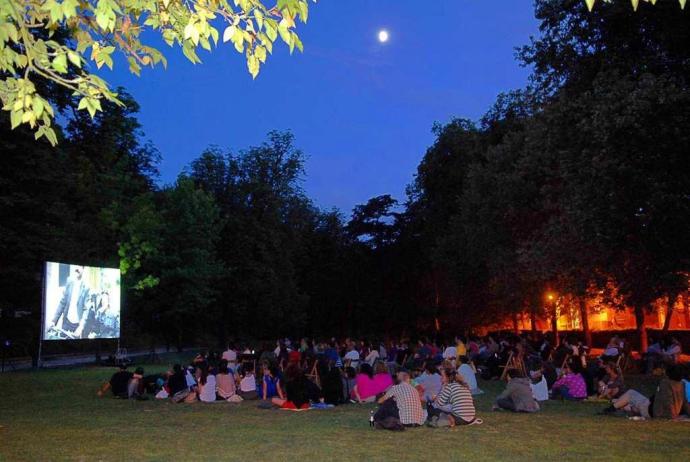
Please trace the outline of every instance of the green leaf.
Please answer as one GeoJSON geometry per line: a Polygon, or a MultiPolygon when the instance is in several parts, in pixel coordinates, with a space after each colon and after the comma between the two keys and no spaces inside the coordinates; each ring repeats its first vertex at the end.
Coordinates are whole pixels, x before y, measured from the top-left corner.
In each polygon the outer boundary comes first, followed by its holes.
{"type": "Polygon", "coordinates": [[[233,37],[237,31],[237,30],[236,26],[232,25],[231,25],[224,30],[223,35],[223,41],[224,43],[230,41],[233,37]]]}
{"type": "Polygon", "coordinates": [[[51,64],[54,70],[55,69],[57,72],[62,73],[67,73],[67,57],[65,53],[61,53],[56,56],[53,60],[51,64]]]}

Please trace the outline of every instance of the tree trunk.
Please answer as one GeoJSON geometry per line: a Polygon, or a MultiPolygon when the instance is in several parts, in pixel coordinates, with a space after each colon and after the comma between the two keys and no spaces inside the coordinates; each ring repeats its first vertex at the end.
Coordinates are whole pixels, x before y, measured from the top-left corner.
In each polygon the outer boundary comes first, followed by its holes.
{"type": "Polygon", "coordinates": [[[667,333],[670,327],[672,317],[674,310],[675,303],[678,297],[678,293],[668,293],[668,301],[666,310],[666,314],[662,330],[664,334],[667,333]]]}
{"type": "Polygon", "coordinates": [[[519,331],[518,316],[517,312],[513,312],[512,314],[513,330],[516,335],[519,335],[519,331]]]}
{"type": "Polygon", "coordinates": [[[635,306],[635,315],[637,327],[639,338],[639,350],[641,354],[647,350],[648,344],[647,331],[645,325],[645,312],[644,307],[640,306],[635,306]]]}
{"type": "Polygon", "coordinates": [[[537,329],[536,322],[537,322],[536,318],[537,314],[536,315],[536,310],[533,306],[531,309],[530,315],[531,325],[531,331],[534,337],[535,333],[536,335],[537,329]]]}
{"type": "Polygon", "coordinates": [[[556,347],[559,345],[558,324],[558,318],[557,316],[555,307],[554,306],[553,311],[551,317],[551,324],[553,339],[553,346],[556,347]]]}
{"type": "Polygon", "coordinates": [[[589,327],[588,316],[588,312],[585,298],[581,297],[579,301],[580,310],[580,314],[582,322],[583,332],[585,339],[585,343],[587,347],[591,350],[592,346],[592,337],[591,332],[589,327]]]}

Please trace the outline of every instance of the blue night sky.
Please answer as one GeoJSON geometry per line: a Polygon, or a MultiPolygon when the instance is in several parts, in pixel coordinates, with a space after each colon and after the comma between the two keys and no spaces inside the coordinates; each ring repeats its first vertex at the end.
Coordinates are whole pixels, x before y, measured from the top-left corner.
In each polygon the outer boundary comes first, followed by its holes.
{"type": "Polygon", "coordinates": [[[422,2],[409,0],[321,0],[311,6],[309,23],[297,26],[306,51],[291,56],[281,41],[255,81],[248,75],[243,57],[229,44],[223,44],[212,54],[201,51],[202,65],[192,65],[178,49],[172,50],[162,43],[158,46],[168,59],[168,69],[144,70],[140,79],[128,73],[124,62],[104,76],[114,85],[124,85],[141,105],[140,120],[148,137],[162,153],[161,181],[169,184],[207,145],[218,145],[236,150],[261,143],[270,129],[289,129],[295,134],[297,146],[307,154],[305,192],[322,208],[338,207],[348,215],[354,205],[386,192],[403,201],[405,186],[410,183],[426,149],[433,141],[431,126],[435,121],[444,122],[455,116],[477,119],[489,108],[498,93],[524,86],[529,72],[514,61],[514,47],[527,43],[538,31],[531,0],[435,0],[422,2]],[[390,40],[384,44],[377,43],[377,31],[384,28],[390,32],[390,40]]]}

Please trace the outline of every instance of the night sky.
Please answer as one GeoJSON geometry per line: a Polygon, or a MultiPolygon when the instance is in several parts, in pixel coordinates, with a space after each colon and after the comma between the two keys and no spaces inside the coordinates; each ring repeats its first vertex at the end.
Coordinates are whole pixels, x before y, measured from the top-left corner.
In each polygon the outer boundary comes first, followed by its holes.
{"type": "Polygon", "coordinates": [[[284,43],[278,44],[255,82],[249,77],[244,60],[229,43],[220,45],[212,55],[201,50],[202,65],[190,64],[178,49],[174,50],[159,42],[152,42],[168,57],[168,69],[144,70],[140,79],[130,74],[121,60],[113,73],[103,73],[112,84],[125,86],[141,105],[140,120],[147,136],[162,153],[161,181],[168,184],[209,144],[238,150],[261,142],[271,129],[291,129],[298,145],[308,157],[305,191],[322,208],[338,207],[348,215],[353,206],[374,196],[388,193],[401,200],[427,147],[433,142],[431,127],[435,121],[444,122],[455,116],[477,119],[489,108],[498,93],[524,86],[529,72],[514,60],[514,47],[527,43],[538,31],[531,0],[436,0],[425,2],[406,0],[322,0],[311,6],[309,23],[297,26],[306,51],[290,56],[284,43]],[[384,27],[391,35],[386,44],[377,42],[377,32],[384,27]]]}

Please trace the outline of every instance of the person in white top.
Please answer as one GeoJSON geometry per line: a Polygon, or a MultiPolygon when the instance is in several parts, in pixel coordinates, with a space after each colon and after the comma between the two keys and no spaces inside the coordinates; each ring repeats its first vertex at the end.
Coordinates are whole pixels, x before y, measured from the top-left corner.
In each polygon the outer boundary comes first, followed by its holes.
{"type": "Polygon", "coordinates": [[[208,371],[205,367],[204,369],[198,369],[198,392],[199,400],[203,402],[216,402],[216,379],[214,375],[208,373],[208,371]]]}
{"type": "Polygon", "coordinates": [[[459,358],[460,366],[458,369],[458,373],[462,378],[467,385],[470,390],[472,395],[484,394],[482,390],[478,388],[476,376],[476,371],[474,367],[470,364],[468,358],[464,356],[459,358]]]}
{"type": "Polygon", "coordinates": [[[374,349],[372,349],[368,355],[366,357],[364,361],[373,367],[376,360],[380,357],[379,352],[378,350],[374,349]]]}
{"type": "Polygon", "coordinates": [[[456,367],[457,353],[457,348],[453,345],[451,344],[445,348],[442,355],[444,360],[446,360],[450,362],[453,367],[456,367]]]}
{"type": "Polygon", "coordinates": [[[222,354],[222,358],[228,362],[228,368],[234,373],[237,363],[237,353],[230,344],[227,349],[222,354]]]}
{"type": "Polygon", "coordinates": [[[359,366],[360,361],[360,357],[359,353],[355,348],[355,344],[351,340],[348,344],[348,350],[344,357],[344,359],[347,363],[348,359],[351,367],[356,368],[359,366]]]}

